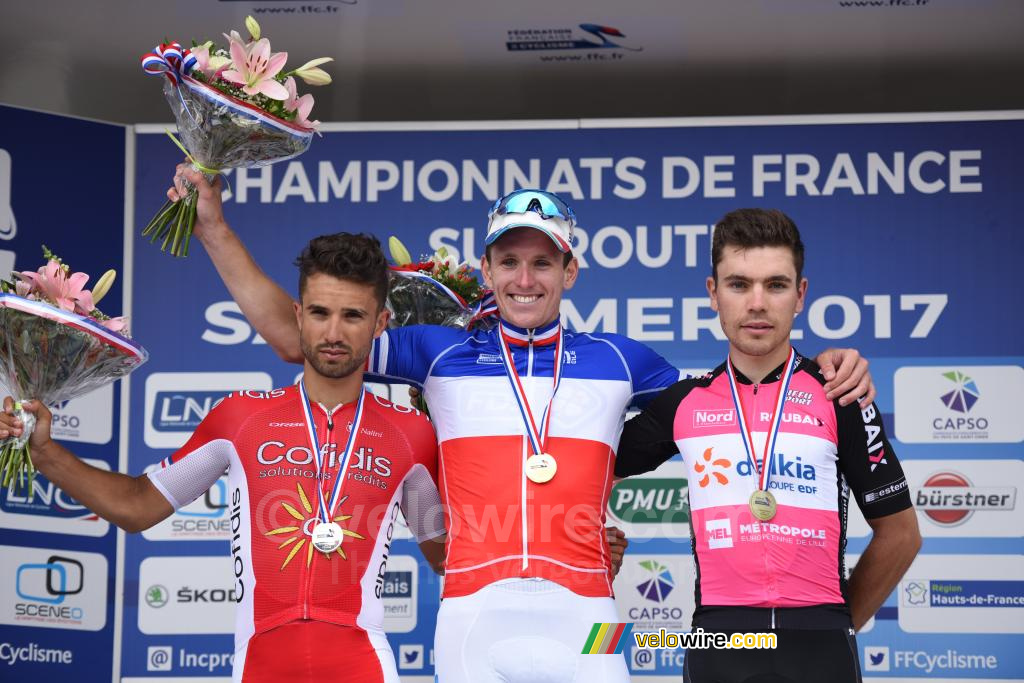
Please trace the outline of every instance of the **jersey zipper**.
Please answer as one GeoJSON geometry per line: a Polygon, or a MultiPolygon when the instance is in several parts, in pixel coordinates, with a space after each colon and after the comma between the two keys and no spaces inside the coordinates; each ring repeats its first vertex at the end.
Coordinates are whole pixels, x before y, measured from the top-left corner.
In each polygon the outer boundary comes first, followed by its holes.
{"type": "MultiPolygon", "coordinates": [[[[525,571],[529,567],[528,552],[527,502],[527,480],[525,472],[526,459],[529,455],[529,436],[524,440],[524,450],[522,459],[521,474],[521,521],[523,554],[522,559],[522,570],[525,571]]],[[[531,378],[533,370],[533,360],[535,327],[528,330],[527,362],[526,376],[531,378]]],[[[529,401],[524,391],[524,400],[529,401]]]]}

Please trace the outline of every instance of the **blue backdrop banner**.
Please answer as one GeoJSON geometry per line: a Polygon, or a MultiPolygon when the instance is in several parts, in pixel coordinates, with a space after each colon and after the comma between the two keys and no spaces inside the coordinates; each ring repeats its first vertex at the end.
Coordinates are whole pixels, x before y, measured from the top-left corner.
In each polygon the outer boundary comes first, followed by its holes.
{"type": "MultiPolygon", "coordinates": [[[[811,355],[829,346],[855,346],[870,359],[889,433],[907,469],[926,544],[906,578],[859,637],[866,676],[1004,678],[1024,676],[1024,659],[1017,645],[1024,626],[1024,526],[1016,495],[1024,480],[1021,445],[1024,433],[1014,395],[1024,389],[1021,337],[1024,325],[1012,306],[1022,289],[1013,276],[1024,247],[1014,202],[1021,180],[1024,122],[1019,115],[749,120],[737,122],[580,122],[510,129],[327,128],[304,157],[272,167],[230,172],[224,197],[226,217],[266,271],[293,294],[298,283],[292,260],[314,235],[341,230],[398,236],[415,256],[443,246],[458,259],[478,266],[490,202],[518,186],[540,187],[563,195],[579,215],[580,279],[562,304],[563,321],[577,330],[617,331],[643,341],[682,368],[700,370],[720,363],[726,347],[705,291],[712,225],[725,211],[744,206],[778,207],[796,219],[807,245],[808,304],[796,322],[795,345],[811,355]]],[[[140,470],[172,452],[221,395],[236,388],[267,388],[294,382],[300,368],[280,362],[242,317],[199,246],[181,263],[142,243],[135,251],[136,330],[154,355],[132,385],[131,470],[140,470]]],[[[188,589],[229,586],[226,536],[229,523],[223,489],[217,489],[163,526],[127,543],[126,575],[138,584],[138,605],[126,600],[124,672],[228,673],[231,623],[225,616],[215,638],[194,635],[210,605],[174,604],[184,627],[148,626],[146,597],[153,584],[165,587],[171,602],[178,557],[212,562],[223,571],[190,575],[188,589]],[[167,669],[146,658],[156,645],[169,648],[167,669]]],[[[650,475],[621,483],[613,492],[608,516],[634,539],[616,586],[622,621],[634,622],[634,629],[688,630],[693,605],[686,484],[679,460],[650,475]]],[[[396,541],[400,555],[387,571],[396,591],[385,599],[402,674],[429,675],[438,583],[423,570],[411,541],[396,541]]],[[[143,225],[161,202],[179,154],[156,127],[138,135],[136,225],[143,225]]],[[[679,675],[683,651],[638,649],[624,648],[636,676],[679,675]]],[[[870,528],[854,513],[848,549],[852,564],[867,544],[870,528]]],[[[402,401],[404,389],[384,388],[402,401]]]]}

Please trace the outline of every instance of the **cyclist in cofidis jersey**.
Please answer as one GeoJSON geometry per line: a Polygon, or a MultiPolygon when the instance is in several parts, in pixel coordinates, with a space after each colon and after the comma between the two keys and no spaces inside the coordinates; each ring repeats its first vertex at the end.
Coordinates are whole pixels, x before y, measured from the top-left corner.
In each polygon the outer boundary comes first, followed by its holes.
{"type": "Polygon", "coordinates": [[[744,209],[728,213],[717,223],[712,242],[712,272],[706,286],[729,343],[728,359],[704,377],[682,380],[662,392],[636,417],[626,423],[619,445],[615,475],[626,476],[648,471],[680,452],[687,469],[692,545],[697,569],[695,627],[712,632],[777,634],[777,649],[687,649],[684,680],[696,682],[737,683],[755,681],[852,683],[861,679],[855,633],[879,608],[910,565],[922,542],[903,471],[885,434],[881,415],[874,403],[843,405],[827,398],[821,368],[790,345],[792,322],[804,305],[808,281],[803,277],[804,247],[794,221],[778,210],[744,209]],[[874,533],[848,582],[844,564],[848,495],[851,490],[874,533]]]}
{"type": "MultiPolygon", "coordinates": [[[[380,586],[395,527],[403,513],[429,562],[439,568],[442,558],[443,516],[436,484],[436,438],[428,419],[416,410],[391,404],[363,390],[363,368],[373,340],[385,329],[389,317],[384,305],[388,280],[386,262],[377,239],[369,236],[341,234],[314,239],[298,259],[300,298],[293,311],[305,368],[299,384],[270,391],[239,391],[228,396],[208,414],[185,445],[154,472],[136,478],[91,467],[50,439],[50,412],[36,400],[24,406],[39,419],[30,440],[34,465],[52,482],[95,513],[129,532],[149,528],[204,493],[227,470],[232,531],[230,544],[237,602],[233,680],[247,683],[312,682],[398,683],[399,676],[384,630],[380,586]]],[[[12,401],[7,397],[0,420],[0,438],[21,434],[23,425],[11,415],[12,401]]]]}
{"type": "MultiPolygon", "coordinates": [[[[612,555],[604,532],[605,510],[612,483],[617,437],[626,408],[639,405],[680,378],[680,372],[643,344],[617,334],[578,334],[560,325],[559,308],[564,291],[574,285],[580,270],[572,249],[576,215],[557,195],[537,190],[517,190],[494,203],[489,213],[483,276],[494,291],[501,324],[490,330],[469,332],[428,325],[386,330],[376,342],[368,360],[368,375],[383,381],[407,382],[421,389],[437,431],[439,443],[439,480],[447,531],[444,590],[435,639],[436,672],[441,683],[628,681],[625,659],[614,655],[581,655],[582,646],[595,622],[618,622],[612,591],[612,555]]],[[[199,188],[197,234],[248,320],[283,358],[294,361],[301,357],[289,309],[291,298],[261,272],[223,218],[218,183],[211,187],[202,176],[179,165],[179,173],[199,188]]],[[[822,364],[842,363],[829,387],[849,401],[872,391],[864,363],[855,351],[823,353],[822,364]]],[[[182,195],[178,186],[168,192],[172,199],[182,195]]]]}

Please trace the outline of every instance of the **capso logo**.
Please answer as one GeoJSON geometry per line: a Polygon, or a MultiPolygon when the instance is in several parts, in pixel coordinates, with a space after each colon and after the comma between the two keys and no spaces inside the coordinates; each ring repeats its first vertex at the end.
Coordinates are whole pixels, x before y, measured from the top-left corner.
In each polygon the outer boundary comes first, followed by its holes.
{"type": "Polygon", "coordinates": [[[643,597],[654,602],[660,603],[664,601],[675,586],[673,578],[668,567],[654,560],[646,560],[639,563],[647,577],[636,588],[643,597]]]}
{"type": "Polygon", "coordinates": [[[690,520],[687,479],[681,478],[637,478],[623,479],[614,485],[609,501],[609,513],[620,522],[635,524],[687,524],[690,520]]]}
{"type": "Polygon", "coordinates": [[[955,384],[955,389],[941,396],[941,400],[946,407],[956,412],[965,413],[970,411],[980,397],[980,392],[974,380],[962,372],[956,371],[943,373],[943,376],[955,384]]]}

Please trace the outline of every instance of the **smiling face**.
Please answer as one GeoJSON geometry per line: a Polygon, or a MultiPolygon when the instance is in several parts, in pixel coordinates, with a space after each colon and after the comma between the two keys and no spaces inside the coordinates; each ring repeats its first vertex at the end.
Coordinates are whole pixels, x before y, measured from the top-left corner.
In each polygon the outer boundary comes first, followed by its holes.
{"type": "Polygon", "coordinates": [[[494,290],[499,311],[503,320],[515,326],[528,329],[540,327],[554,321],[558,316],[563,291],[572,287],[578,275],[578,262],[574,257],[567,265],[563,265],[565,255],[545,233],[533,228],[523,227],[510,230],[494,243],[482,262],[481,268],[487,285],[494,290]]]}
{"type": "Polygon", "coordinates": [[[347,377],[363,366],[372,346],[373,339],[381,334],[387,326],[388,313],[379,303],[373,285],[366,285],[317,272],[306,279],[300,302],[294,304],[300,335],[300,345],[306,360],[307,373],[310,368],[324,378],[335,379],[347,377]]]}
{"type": "Polygon", "coordinates": [[[790,334],[794,318],[803,308],[807,285],[806,278],[798,278],[792,248],[776,246],[743,248],[726,244],[716,266],[717,278],[710,277],[706,280],[712,307],[718,313],[722,327],[730,343],[730,356],[741,371],[756,380],[761,378],[750,376],[753,370],[768,372],[785,360],[790,348],[790,334]]]}

